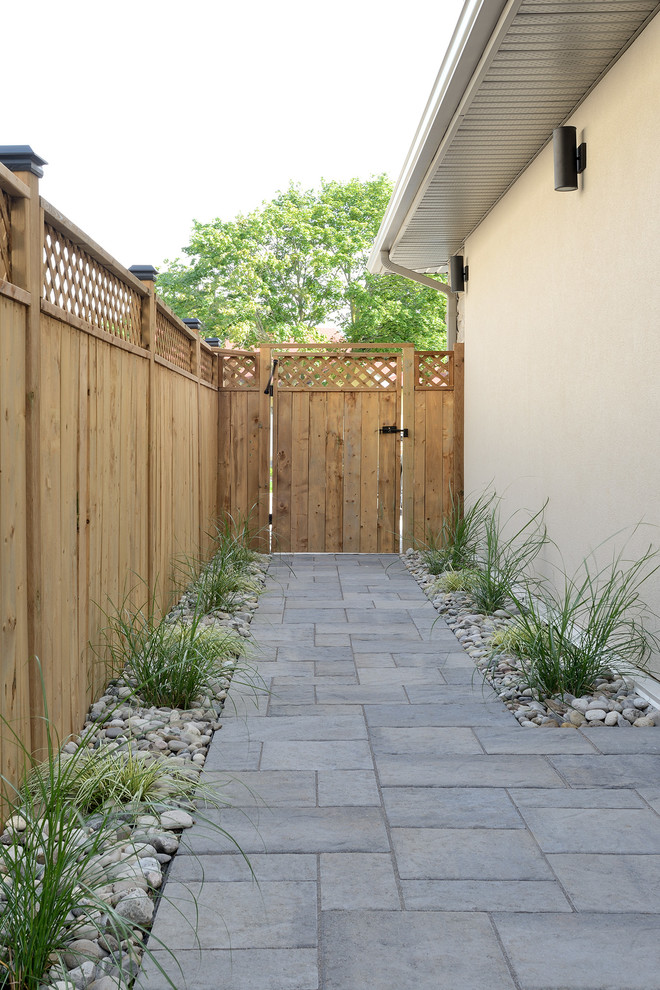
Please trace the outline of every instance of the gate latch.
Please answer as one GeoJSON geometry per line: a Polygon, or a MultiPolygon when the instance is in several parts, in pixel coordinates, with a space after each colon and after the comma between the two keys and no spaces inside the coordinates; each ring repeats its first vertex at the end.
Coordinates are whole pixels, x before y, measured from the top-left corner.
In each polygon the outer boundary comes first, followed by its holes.
{"type": "Polygon", "coordinates": [[[384,426],[379,429],[379,433],[384,434],[399,434],[401,438],[408,437],[409,433],[408,428],[399,429],[395,426],[384,426]]]}
{"type": "Polygon", "coordinates": [[[278,364],[278,359],[274,359],[272,363],[272,367],[270,377],[267,385],[264,391],[265,395],[273,396],[274,392],[273,383],[277,368],[278,364]]]}

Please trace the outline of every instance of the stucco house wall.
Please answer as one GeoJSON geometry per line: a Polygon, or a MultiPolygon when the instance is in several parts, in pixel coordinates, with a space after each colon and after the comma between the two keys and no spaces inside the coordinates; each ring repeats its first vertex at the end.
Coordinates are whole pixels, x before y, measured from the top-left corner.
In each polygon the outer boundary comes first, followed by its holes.
{"type": "MultiPolygon", "coordinates": [[[[504,494],[507,508],[537,509],[548,496],[547,524],[569,570],[607,537],[642,520],[653,527],[638,530],[631,549],[660,541],[660,16],[652,22],[569,119],[588,146],[588,163],[577,192],[554,192],[551,143],[543,151],[467,240],[463,249],[470,280],[460,302],[459,326],[465,341],[465,488],[468,495],[491,485],[504,494]]],[[[660,614],[660,580],[657,576],[645,590],[646,599],[660,614]]],[[[659,657],[653,667],[660,676],[659,657]]]]}

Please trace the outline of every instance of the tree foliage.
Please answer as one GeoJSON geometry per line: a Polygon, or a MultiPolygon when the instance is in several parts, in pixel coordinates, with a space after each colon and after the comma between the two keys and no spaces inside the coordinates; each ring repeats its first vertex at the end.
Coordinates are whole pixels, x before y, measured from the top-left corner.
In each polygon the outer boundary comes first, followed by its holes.
{"type": "Polygon", "coordinates": [[[311,341],[319,337],[318,328],[330,323],[343,329],[348,341],[414,341],[418,347],[444,347],[445,295],[396,276],[372,276],[365,270],[368,256],[391,194],[392,184],[385,174],[363,182],[354,178],[347,182],[323,181],[319,190],[304,190],[294,184],[254,211],[229,221],[193,222],[191,242],[183,250],[188,259],[171,262],[158,278],[158,293],[180,316],[198,316],[211,334],[242,346],[252,346],[261,341],[311,341]]]}

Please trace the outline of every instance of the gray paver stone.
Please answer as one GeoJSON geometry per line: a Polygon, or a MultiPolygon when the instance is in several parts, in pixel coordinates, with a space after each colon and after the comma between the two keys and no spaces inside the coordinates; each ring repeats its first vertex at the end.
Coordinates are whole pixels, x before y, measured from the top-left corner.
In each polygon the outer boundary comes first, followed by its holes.
{"type": "Polygon", "coordinates": [[[452,990],[487,987],[491,990],[513,990],[514,985],[490,924],[484,915],[462,913],[337,911],[323,913],[321,942],[322,976],[324,990],[354,990],[371,987],[381,990],[452,990]]]}

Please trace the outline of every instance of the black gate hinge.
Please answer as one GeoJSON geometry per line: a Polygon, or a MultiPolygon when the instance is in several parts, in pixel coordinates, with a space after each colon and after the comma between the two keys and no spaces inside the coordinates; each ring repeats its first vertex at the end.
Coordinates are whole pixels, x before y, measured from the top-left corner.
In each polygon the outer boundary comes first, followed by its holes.
{"type": "Polygon", "coordinates": [[[384,434],[399,434],[401,438],[407,437],[409,436],[409,432],[407,428],[399,429],[395,426],[385,426],[379,429],[379,433],[384,434]]]}

